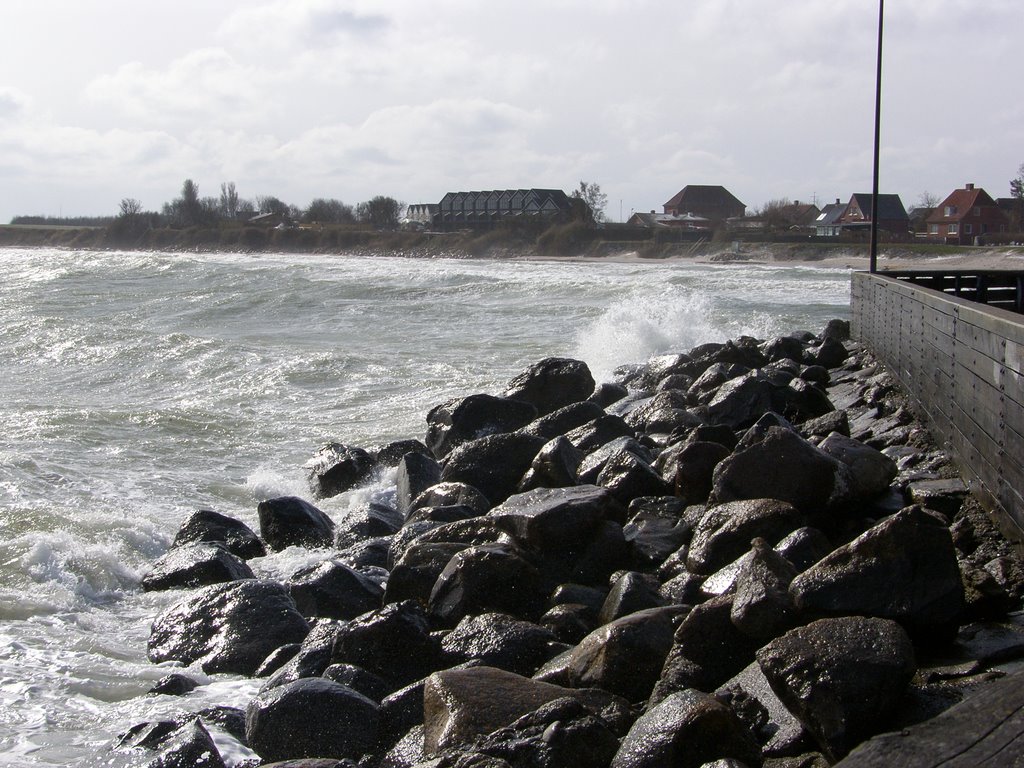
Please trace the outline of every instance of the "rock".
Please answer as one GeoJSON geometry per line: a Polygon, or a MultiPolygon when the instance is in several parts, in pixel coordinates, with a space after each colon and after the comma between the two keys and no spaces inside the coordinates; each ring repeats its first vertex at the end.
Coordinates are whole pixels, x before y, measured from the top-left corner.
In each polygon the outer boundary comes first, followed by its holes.
{"type": "Polygon", "coordinates": [[[484,665],[528,676],[552,656],[558,640],[551,631],[536,624],[519,620],[507,615],[498,613],[485,613],[475,616],[466,616],[441,640],[441,649],[448,663],[453,665],[475,660],[484,665]]]}
{"type": "Polygon", "coordinates": [[[187,676],[179,673],[172,673],[158,680],[146,693],[174,696],[180,696],[185,695],[198,687],[199,683],[187,676]]]}
{"type": "Polygon", "coordinates": [[[702,504],[707,502],[712,490],[714,473],[717,466],[730,455],[730,449],[716,442],[694,442],[683,446],[676,456],[675,469],[671,479],[677,495],[687,504],[702,504]]]}
{"type": "Polygon", "coordinates": [[[831,380],[827,367],[816,364],[803,367],[799,373],[799,378],[809,382],[818,384],[823,387],[827,387],[831,380]]]}
{"type": "Polygon", "coordinates": [[[488,544],[471,547],[453,556],[436,581],[429,599],[429,610],[432,617],[444,626],[453,626],[466,616],[491,611],[505,613],[522,618],[535,619],[542,613],[547,592],[542,574],[519,554],[513,546],[499,544],[488,544]]]}
{"type": "Polygon", "coordinates": [[[826,337],[821,344],[813,353],[813,358],[817,364],[827,369],[832,369],[840,367],[848,358],[849,354],[842,342],[838,339],[826,337]]]}
{"type": "Polygon", "coordinates": [[[623,528],[623,536],[632,549],[634,561],[640,566],[656,567],[662,564],[671,554],[690,541],[692,537],[692,528],[681,516],[683,504],[679,499],[664,497],[642,497],[632,501],[629,506],[630,519],[623,528]]]}
{"type": "Polygon", "coordinates": [[[419,440],[411,439],[405,439],[391,442],[383,446],[370,451],[372,458],[382,467],[396,467],[404,456],[410,453],[416,453],[427,456],[431,456],[430,450],[419,440]]]}
{"type": "Polygon", "coordinates": [[[383,570],[387,569],[391,540],[392,536],[387,536],[364,540],[352,545],[336,553],[333,558],[339,563],[360,571],[367,572],[378,569],[383,570]]]}
{"type": "Polygon", "coordinates": [[[297,497],[280,497],[259,502],[258,509],[261,537],[273,551],[279,551],[293,545],[311,548],[324,548],[332,546],[334,541],[334,524],[328,516],[311,504],[297,497]]]}
{"type": "Polygon", "coordinates": [[[766,342],[762,345],[761,350],[770,362],[782,360],[790,360],[799,364],[803,362],[805,354],[805,343],[793,336],[780,336],[766,342]]]}
{"type": "Polygon", "coordinates": [[[437,648],[430,634],[427,618],[421,606],[413,601],[405,601],[400,603],[390,604],[352,620],[340,628],[334,641],[331,663],[345,663],[358,666],[380,677],[388,683],[390,690],[395,690],[423,677],[433,671],[437,662],[437,648]]]}
{"type": "Polygon", "coordinates": [[[517,489],[522,492],[540,488],[557,488],[574,486],[577,482],[577,474],[584,455],[563,436],[558,436],[544,445],[538,453],[517,489]]]}
{"type": "Polygon", "coordinates": [[[716,363],[706,368],[691,384],[688,390],[688,395],[700,404],[707,404],[714,396],[718,388],[727,381],[744,375],[750,372],[751,368],[738,364],[716,363]]]}
{"type": "Polygon", "coordinates": [[[359,510],[346,516],[341,524],[336,527],[335,534],[335,547],[342,549],[359,544],[367,539],[390,536],[395,533],[401,528],[403,521],[403,516],[395,509],[379,502],[371,502],[359,510]]]}
{"type": "Polygon", "coordinates": [[[438,524],[443,524],[468,520],[479,516],[476,510],[466,505],[460,504],[432,507],[422,507],[411,513],[404,527],[414,523],[426,521],[438,524]]]}
{"type": "Polygon", "coordinates": [[[586,400],[594,391],[595,382],[586,363],[578,360],[551,357],[540,361],[519,374],[510,381],[504,393],[506,397],[527,402],[534,405],[539,415],[545,415],[570,404],[586,400]]]}
{"type": "Polygon", "coordinates": [[[606,408],[624,398],[628,395],[628,389],[621,384],[611,382],[599,383],[588,400],[602,408],[606,408]]]}
{"type": "Polygon", "coordinates": [[[621,574],[613,583],[610,591],[599,612],[598,619],[602,625],[632,613],[646,609],[660,607],[666,604],[666,600],[659,592],[660,584],[655,576],[632,571],[628,571],[621,574]]]}
{"type": "Polygon", "coordinates": [[[457,482],[440,482],[426,489],[415,498],[406,513],[411,515],[416,510],[426,507],[432,507],[462,505],[470,507],[479,515],[485,514],[490,509],[491,504],[478,489],[465,483],[457,482]]]}
{"type": "Polygon", "coordinates": [[[314,565],[301,569],[290,577],[287,583],[288,589],[299,611],[306,617],[325,617],[339,619],[351,619],[380,606],[384,590],[379,583],[354,569],[330,560],[326,560],[314,565]]]}
{"type": "Polygon", "coordinates": [[[321,678],[305,678],[258,694],[249,704],[246,713],[246,735],[249,746],[266,761],[316,757],[351,758],[356,759],[375,748],[379,718],[377,705],[366,697],[343,685],[321,678]]]}
{"type": "Polygon", "coordinates": [[[589,633],[573,648],[548,662],[534,675],[535,679],[571,688],[601,688],[633,702],[645,700],[658,679],[665,659],[672,645],[676,622],[684,616],[688,609],[681,606],[669,606],[635,612],[606,624],[589,633]]]}
{"type": "MultiPolygon", "coordinates": [[[[341,624],[339,621],[320,619],[313,627],[294,653],[274,670],[268,673],[269,677],[261,690],[266,690],[304,678],[321,676],[330,664],[334,641],[341,624]]],[[[268,658],[260,668],[269,666],[272,656],[268,658]]]]}
{"type": "Polygon", "coordinates": [[[608,460],[619,453],[625,451],[632,453],[643,461],[650,463],[655,460],[649,449],[639,443],[635,438],[626,436],[613,439],[587,454],[581,462],[577,471],[577,479],[579,483],[589,485],[593,484],[608,460]]]}
{"type": "Polygon", "coordinates": [[[626,422],[638,431],[646,433],[670,433],[676,430],[696,427],[702,422],[689,408],[690,403],[685,393],[679,390],[660,391],[648,400],[631,411],[625,418],[626,422]]]}
{"type": "Polygon", "coordinates": [[[151,571],[142,578],[141,585],[143,591],[153,591],[197,587],[243,579],[253,579],[254,574],[246,563],[219,544],[192,544],[171,549],[155,563],[151,571]]]}
{"type": "Polygon", "coordinates": [[[570,645],[575,645],[597,627],[597,620],[595,611],[585,605],[574,603],[562,603],[552,607],[538,619],[538,625],[550,630],[560,642],[570,645]]]}
{"type": "Polygon", "coordinates": [[[579,584],[568,583],[561,584],[553,590],[549,603],[552,607],[563,604],[579,604],[585,606],[596,618],[608,594],[608,587],[600,588],[579,584]]]}
{"type": "Polygon", "coordinates": [[[585,454],[589,454],[598,448],[619,437],[634,437],[634,431],[620,416],[606,414],[591,421],[566,433],[565,437],[579,450],[585,454]]]}
{"type": "Polygon", "coordinates": [[[806,516],[792,504],[770,498],[759,498],[745,501],[733,501],[709,508],[695,527],[687,559],[687,566],[690,571],[700,574],[710,574],[735,560],[747,552],[752,538],[761,537],[773,545],[790,533],[806,523],[806,516]]]}
{"type": "MultiPolygon", "coordinates": [[[[762,753],[767,756],[793,755],[808,747],[809,735],[800,720],[789,711],[771,688],[756,660],[714,692],[715,697],[732,708],[762,745],[762,753]]],[[[827,768],[827,763],[820,767],[827,768]]]]}
{"type": "Polygon", "coordinates": [[[900,622],[912,635],[926,641],[939,642],[944,638],[949,639],[964,611],[964,597],[959,568],[950,534],[940,519],[916,507],[911,507],[879,523],[848,544],[838,548],[793,580],[790,590],[800,611],[811,616],[862,615],[890,619],[900,622]]]}
{"type": "Polygon", "coordinates": [[[253,673],[254,677],[261,678],[268,677],[274,674],[295,657],[302,645],[298,643],[290,643],[279,647],[270,653],[253,673]]]}
{"type": "Polygon", "coordinates": [[[829,320],[821,334],[822,340],[830,339],[841,342],[848,341],[851,337],[850,323],[848,320],[834,319],[829,320]]]}
{"type": "Polygon", "coordinates": [[[163,768],[225,768],[225,764],[210,734],[198,718],[192,718],[170,733],[160,745],[158,754],[148,765],[163,768]]]}
{"type": "Polygon", "coordinates": [[[627,716],[628,708],[625,702],[609,694],[594,690],[573,690],[541,682],[489,667],[483,666],[467,669],[436,672],[426,680],[423,693],[424,711],[424,752],[433,756],[443,749],[471,744],[475,738],[489,734],[557,699],[568,697],[575,699],[596,715],[601,716],[613,726],[627,716]]]}
{"type": "Polygon", "coordinates": [[[175,604],[160,614],[153,623],[148,645],[148,658],[153,662],[178,661],[184,664],[199,662],[206,673],[223,672],[252,675],[261,662],[278,646],[302,641],[310,629],[284,587],[276,582],[259,580],[245,580],[207,587],[175,604]]]}
{"type": "Polygon", "coordinates": [[[660,768],[667,765],[676,768],[697,768],[720,758],[734,758],[750,768],[756,768],[762,765],[760,750],[747,731],[730,709],[710,696],[697,690],[685,690],[673,694],[640,716],[622,741],[620,748],[611,763],[611,768],[660,768]]]}
{"type": "Polygon", "coordinates": [[[647,496],[671,496],[674,488],[662,479],[649,463],[645,462],[629,451],[619,451],[610,457],[595,480],[595,484],[608,489],[621,504],[627,505],[634,499],[647,496]]]}
{"type": "Polygon", "coordinates": [[[798,573],[802,573],[819,560],[829,554],[833,548],[825,534],[816,528],[803,527],[797,529],[782,539],[775,547],[775,551],[784,557],[791,563],[798,573]]]}
{"type": "Polygon", "coordinates": [[[487,518],[518,541],[540,551],[575,551],[599,523],[615,515],[615,501],[609,490],[590,485],[582,485],[569,488],[539,489],[511,496],[487,514],[487,518]]]}
{"type": "Polygon", "coordinates": [[[605,415],[603,408],[595,402],[583,401],[565,406],[540,417],[522,428],[522,432],[550,441],[576,428],[605,415]]]}
{"type": "Polygon", "coordinates": [[[846,437],[850,437],[850,426],[847,411],[838,409],[817,418],[809,419],[800,425],[800,431],[806,438],[810,439],[819,437],[824,438],[834,432],[846,437]]]}
{"type": "Polygon", "coordinates": [[[764,539],[756,538],[752,542],[752,557],[741,570],[737,578],[730,617],[733,623],[743,633],[762,642],[766,642],[791,628],[796,622],[796,608],[788,589],[797,572],[791,563],[773,550],[764,539]]]}
{"type": "Polygon", "coordinates": [[[478,754],[502,761],[502,765],[527,765],[539,768],[560,768],[571,765],[575,768],[606,768],[618,749],[619,740],[607,723],[576,700],[567,697],[552,701],[521,717],[508,726],[497,730],[474,742],[473,749],[478,754]]]}
{"type": "Polygon", "coordinates": [[[329,443],[321,448],[305,466],[310,491],[315,499],[323,499],[337,495],[354,487],[365,480],[375,468],[376,463],[371,455],[362,448],[335,443],[329,443]]]}
{"type": "Polygon", "coordinates": [[[397,464],[396,479],[396,500],[398,511],[404,515],[408,514],[414,500],[424,491],[440,482],[441,470],[440,465],[432,457],[416,453],[409,453],[402,457],[397,464]]]}
{"type": "Polygon", "coordinates": [[[675,633],[673,644],[667,655],[659,677],[652,692],[649,704],[656,704],[673,693],[691,688],[710,692],[723,684],[754,660],[754,655],[761,643],[742,633],[731,621],[732,595],[723,595],[709,600],[691,609],[675,633]]]}
{"type": "Polygon", "coordinates": [[[637,371],[635,380],[631,382],[633,389],[654,389],[663,379],[678,373],[690,373],[692,360],[690,355],[679,353],[669,353],[652,357],[637,371]]]}
{"type": "Polygon", "coordinates": [[[388,685],[381,677],[352,664],[332,664],[325,668],[321,676],[324,678],[348,687],[365,696],[375,702],[379,702],[387,695],[388,685]]]}
{"type": "Polygon", "coordinates": [[[544,444],[542,439],[519,433],[492,435],[463,443],[450,452],[442,471],[442,480],[446,482],[462,482],[477,488],[492,505],[499,504],[512,495],[544,444]]]}
{"type": "Polygon", "coordinates": [[[848,466],[850,477],[850,501],[870,499],[886,491],[898,472],[896,464],[893,460],[876,449],[858,441],[834,432],[818,445],[819,450],[848,466]]]}
{"type": "Polygon", "coordinates": [[[859,742],[887,724],[916,669],[913,648],[905,631],[892,620],[859,617],[845,617],[820,620],[791,631],[757,651],[757,659],[773,690],[816,739],[825,754],[833,761],[840,758],[859,742]]]}
{"type": "Polygon", "coordinates": [[[921,505],[939,512],[950,520],[960,509],[969,492],[965,483],[959,478],[923,480],[912,482],[908,485],[907,492],[912,503],[921,505]]]}
{"type": "Polygon", "coordinates": [[[714,474],[712,500],[719,503],[747,499],[771,498],[789,503],[806,513],[819,513],[846,500],[850,490],[849,471],[845,465],[821,451],[790,430],[772,427],[761,441],[724,459],[716,468],[714,474]]]}
{"type": "Polygon", "coordinates": [[[173,548],[182,547],[189,544],[210,543],[221,543],[229,552],[242,559],[265,556],[266,552],[264,545],[252,530],[242,522],[211,510],[198,510],[187,519],[179,529],[171,546],[173,548]]]}
{"type": "Polygon", "coordinates": [[[415,600],[426,606],[434,584],[452,557],[470,546],[465,544],[442,542],[440,543],[415,543],[406,550],[391,572],[386,585],[382,602],[386,604],[409,600],[415,600]]]}
{"type": "Polygon", "coordinates": [[[424,442],[436,458],[443,458],[460,445],[486,436],[509,433],[527,425],[537,417],[537,409],[526,401],[483,394],[475,394],[464,398],[451,400],[435,407],[427,415],[427,433],[424,442]]]}

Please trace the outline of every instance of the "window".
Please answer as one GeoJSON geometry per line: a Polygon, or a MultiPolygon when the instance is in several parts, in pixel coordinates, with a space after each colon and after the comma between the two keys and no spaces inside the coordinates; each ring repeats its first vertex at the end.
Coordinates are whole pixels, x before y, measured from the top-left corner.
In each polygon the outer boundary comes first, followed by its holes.
{"type": "Polygon", "coordinates": [[[959,234],[959,227],[957,223],[950,223],[947,230],[947,234],[951,235],[955,235],[959,234]]]}
{"type": "Polygon", "coordinates": [[[929,224],[929,234],[934,235],[939,235],[939,224],[929,224]]]}
{"type": "Polygon", "coordinates": [[[957,206],[953,205],[948,205],[950,206],[945,206],[944,211],[944,216],[947,217],[955,216],[957,213],[957,206]]]}
{"type": "Polygon", "coordinates": [[[965,223],[965,227],[964,232],[967,235],[972,235],[973,233],[973,228],[972,224],[969,223],[965,223]]]}
{"type": "Polygon", "coordinates": [[[981,215],[981,207],[979,206],[974,206],[972,210],[972,213],[974,217],[980,217],[981,215]]]}

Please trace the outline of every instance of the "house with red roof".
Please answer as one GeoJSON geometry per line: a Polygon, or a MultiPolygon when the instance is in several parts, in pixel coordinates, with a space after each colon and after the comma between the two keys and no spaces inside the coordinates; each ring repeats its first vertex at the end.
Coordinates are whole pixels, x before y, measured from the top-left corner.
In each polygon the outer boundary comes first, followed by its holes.
{"type": "Polygon", "coordinates": [[[981,188],[976,188],[974,184],[969,183],[962,189],[954,190],[933,212],[927,219],[928,231],[928,239],[959,245],[972,244],[989,233],[1004,233],[1008,231],[1009,221],[1005,213],[993,199],[981,188]]]}
{"type": "Polygon", "coordinates": [[[710,220],[712,222],[720,222],[732,218],[742,217],[746,209],[745,205],[723,187],[719,185],[688,185],[663,205],[664,214],[675,216],[684,216],[688,214],[710,220]]]}

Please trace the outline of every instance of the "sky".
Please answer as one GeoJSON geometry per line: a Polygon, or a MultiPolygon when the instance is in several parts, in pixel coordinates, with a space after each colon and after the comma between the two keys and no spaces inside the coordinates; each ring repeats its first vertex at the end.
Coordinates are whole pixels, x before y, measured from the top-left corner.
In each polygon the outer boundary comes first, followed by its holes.
{"type": "MultiPolygon", "coordinates": [[[[775,199],[828,203],[871,188],[878,4],[871,0],[692,0],[676,3],[624,0],[485,2],[478,0],[177,0],[165,4],[130,0],[2,0],[3,44],[0,48],[0,224],[17,215],[115,215],[123,198],[135,198],[152,211],[178,196],[186,177],[198,184],[200,196],[218,196],[223,182],[234,182],[240,197],[274,196],[301,208],[317,197],[336,198],[352,205],[382,194],[406,203],[437,202],[448,191],[541,187],[575,190],[581,180],[597,183],[608,197],[606,217],[615,222],[635,211],[657,210],[686,184],[722,184],[752,211],[775,199]]],[[[885,7],[880,190],[899,194],[909,209],[927,192],[939,198],[970,181],[1003,198],[1024,159],[1020,0],[890,0],[885,7]]]]}

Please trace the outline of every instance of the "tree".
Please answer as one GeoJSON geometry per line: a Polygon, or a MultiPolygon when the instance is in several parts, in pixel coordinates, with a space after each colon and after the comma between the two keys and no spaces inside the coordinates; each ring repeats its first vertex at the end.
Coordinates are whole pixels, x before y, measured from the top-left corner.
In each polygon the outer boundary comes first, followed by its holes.
{"type": "Polygon", "coordinates": [[[333,224],[353,222],[356,218],[351,206],[347,205],[339,200],[333,199],[316,198],[310,204],[302,218],[307,222],[329,223],[333,224]]]}
{"type": "Polygon", "coordinates": [[[771,199],[763,204],[757,212],[757,216],[761,218],[764,228],[768,230],[786,230],[793,225],[793,203],[787,198],[771,199]]]}
{"type": "Polygon", "coordinates": [[[283,217],[289,217],[290,206],[274,196],[257,196],[255,202],[260,214],[277,214],[283,217]]]}
{"type": "Polygon", "coordinates": [[[239,199],[234,182],[222,182],[219,205],[221,217],[231,220],[235,219],[239,211],[239,199]]]}
{"type": "Polygon", "coordinates": [[[377,228],[392,229],[397,227],[400,213],[402,206],[398,201],[393,198],[384,196],[376,196],[370,200],[359,204],[356,209],[356,216],[359,221],[370,224],[377,228]]]}
{"type": "Polygon", "coordinates": [[[599,223],[603,221],[605,217],[604,210],[607,204],[607,195],[601,191],[600,186],[596,183],[591,183],[581,180],[578,188],[572,193],[571,197],[582,201],[586,206],[589,211],[590,217],[594,223],[599,223]]]}
{"type": "Polygon", "coordinates": [[[142,205],[140,201],[133,198],[125,198],[120,201],[119,217],[128,221],[134,220],[142,212],[142,205]]]}
{"type": "Polygon", "coordinates": [[[1024,229],[1024,163],[1022,163],[1018,169],[1018,176],[1010,181],[1010,188],[1011,196],[1016,202],[1016,222],[1018,231],[1024,229]]]}
{"type": "Polygon", "coordinates": [[[918,196],[916,208],[927,209],[933,209],[937,207],[941,201],[938,196],[927,191],[924,191],[918,196]]]}

